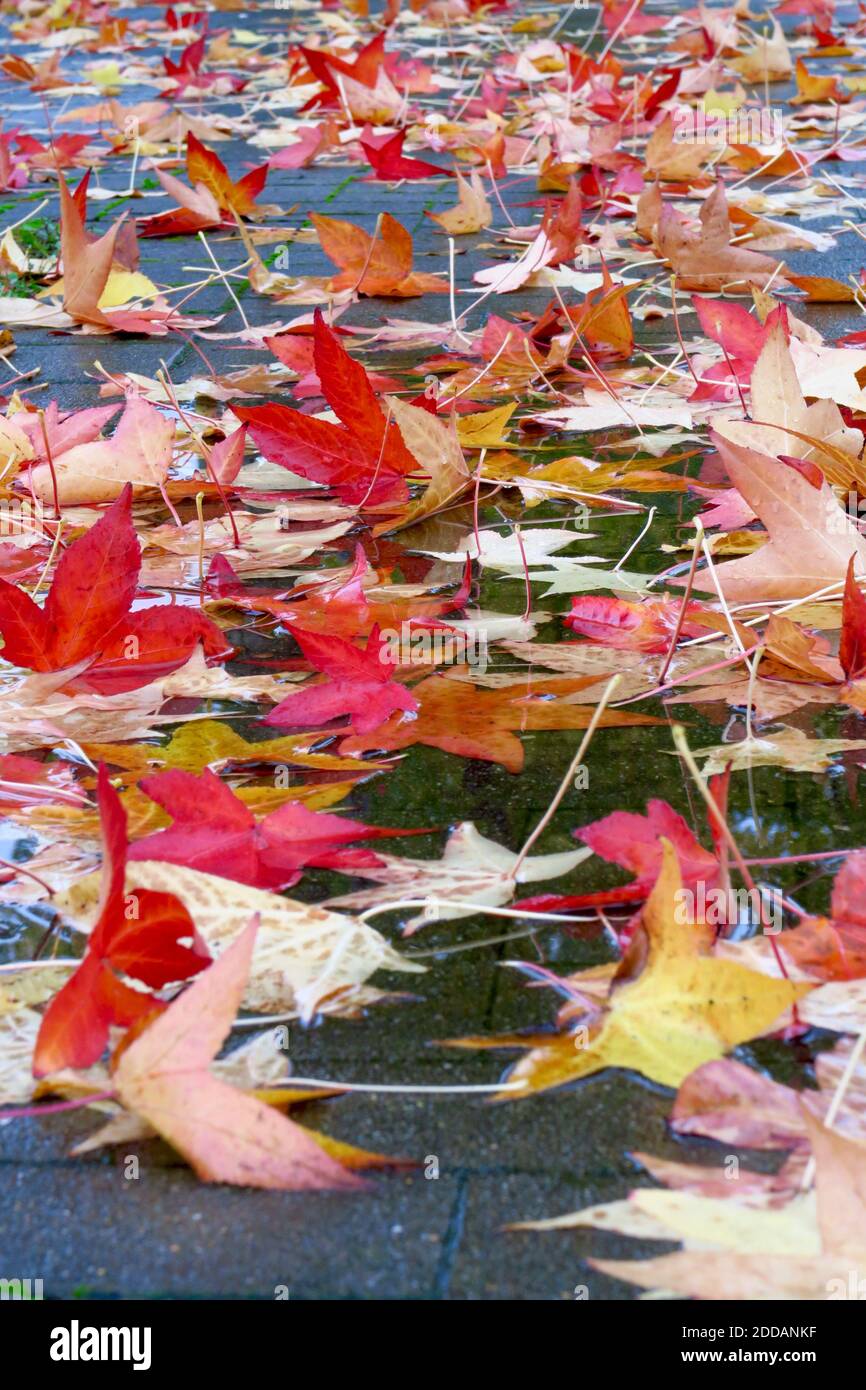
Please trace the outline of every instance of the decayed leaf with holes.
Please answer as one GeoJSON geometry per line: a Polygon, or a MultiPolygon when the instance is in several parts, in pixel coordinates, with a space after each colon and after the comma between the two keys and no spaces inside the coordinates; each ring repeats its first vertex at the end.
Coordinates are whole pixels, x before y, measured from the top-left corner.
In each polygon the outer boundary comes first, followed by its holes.
{"type": "Polygon", "coordinates": [[[514,874],[519,855],[481,835],[472,822],[464,822],[451,832],[441,860],[421,860],[385,854],[380,855],[381,866],[359,867],[353,871],[360,876],[374,880],[379,886],[354,892],[330,899],[325,906],[361,910],[401,899],[433,898],[457,900],[453,904],[431,905],[423,913],[414,915],[405,923],[404,934],[410,934],[425,924],[473,915],[473,907],[461,908],[460,903],[502,907],[513,898],[518,884],[546,881],[569,873],[591,855],[592,851],[586,848],[559,853],[526,857],[514,874]]]}
{"type": "MultiPolygon", "coordinates": [[[[787,1008],[810,991],[813,985],[772,978],[711,954],[712,928],[678,921],[676,909],[682,881],[675,849],[665,839],[662,869],[642,916],[643,931],[638,938],[647,952],[641,968],[637,949],[625,958],[611,983],[602,1015],[589,1015],[588,1029],[535,1040],[529,1052],[513,1069],[508,1080],[526,1082],[522,1091],[502,1091],[497,1098],[504,1100],[545,1090],[613,1066],[635,1070],[663,1085],[678,1086],[694,1068],[737,1045],[770,1030],[787,1008]]],[[[458,1039],[454,1047],[497,1046],[497,1039],[458,1039]]],[[[570,977],[570,983],[580,990],[581,974],[570,977]]],[[[514,1046],[518,1039],[509,1039],[505,1045],[514,1046]]]]}
{"type": "MultiPolygon", "coordinates": [[[[318,1012],[338,1013],[355,1010],[365,982],[375,971],[418,972],[421,968],[393,949],[376,930],[349,917],[199,871],[157,861],[142,861],[127,865],[126,892],[142,889],[173,893],[185,905],[210,951],[217,956],[232,942],[252,914],[259,914],[260,928],[244,1001],[246,1009],[268,1013],[291,1013],[308,1020],[318,1012]]],[[[91,874],[54,898],[54,905],[80,930],[89,930],[98,893],[98,878],[91,874]]]]}

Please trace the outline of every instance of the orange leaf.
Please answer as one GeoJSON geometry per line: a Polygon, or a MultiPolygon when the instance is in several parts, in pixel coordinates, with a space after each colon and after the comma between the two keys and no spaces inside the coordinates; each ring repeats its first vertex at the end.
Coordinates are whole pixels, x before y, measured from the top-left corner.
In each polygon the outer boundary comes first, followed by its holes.
{"type": "MultiPolygon", "coordinates": [[[[392,751],[421,743],[466,757],[498,763],[514,774],[523,770],[523,746],[514,731],[587,728],[594,706],[566,703],[564,698],[592,685],[598,690],[605,677],[595,673],[587,677],[553,677],[529,687],[525,680],[494,689],[476,688],[464,681],[436,675],[425,679],[412,690],[421,705],[414,717],[395,715],[368,734],[349,737],[341,742],[341,753],[359,753],[374,749],[392,751]]],[[[620,710],[605,710],[600,721],[601,727],[651,725],[665,721],[620,710]]]]}
{"type": "Polygon", "coordinates": [[[412,271],[412,240],[408,231],[388,213],[381,214],[373,238],[357,225],[311,212],[310,217],[317,231],[322,249],[326,256],[342,271],[329,282],[332,291],[351,289],[368,296],[415,297],[427,292],[447,292],[447,285],[436,276],[412,271]]]}
{"type": "Polygon", "coordinates": [[[268,171],[267,163],[252,170],[237,182],[233,181],[216,153],[202,144],[190,131],[187,137],[187,172],[191,183],[204,185],[212,194],[221,208],[244,217],[254,214],[257,210],[256,198],[264,186],[268,171]]]}
{"type": "Polygon", "coordinates": [[[65,310],[78,321],[107,326],[108,320],[97,306],[111,270],[119,221],[95,242],[88,242],[84,227],[84,220],[78,204],[70,193],[65,181],[60,179],[61,254],[63,271],[63,301],[65,310]]]}

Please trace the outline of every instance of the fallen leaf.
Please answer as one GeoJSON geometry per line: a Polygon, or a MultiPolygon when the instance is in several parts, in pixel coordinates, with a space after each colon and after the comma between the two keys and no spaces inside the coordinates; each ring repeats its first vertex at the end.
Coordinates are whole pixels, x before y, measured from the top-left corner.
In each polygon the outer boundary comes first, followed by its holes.
{"type": "Polygon", "coordinates": [[[254,920],[200,980],[126,1045],[113,1066],[113,1080],[119,1099],[177,1149],[204,1181],[283,1190],[358,1189],[364,1185],[324,1150],[309,1133],[270,1107],[216,1078],[209,1066],[231,1027],[244,990],[258,927],[254,920]]]}
{"type": "MultiPolygon", "coordinates": [[[[536,1043],[509,1073],[509,1082],[525,1082],[522,1091],[502,1091],[496,1099],[512,1099],[561,1085],[614,1065],[634,1070],[663,1085],[676,1087],[698,1066],[771,1029],[785,1009],[810,991],[812,985],[771,978],[711,954],[711,929],[677,919],[682,880],[675,848],[663,839],[664,863],[642,917],[647,944],[646,961],[635,978],[613,979],[603,1013],[578,1033],[568,1032],[536,1043]]],[[[451,1046],[472,1047],[476,1041],[463,1039],[451,1046]]],[[[571,978],[574,989],[579,989],[580,975],[571,978]]],[[[496,1039],[486,1039],[483,1046],[497,1046],[496,1039]]]]}

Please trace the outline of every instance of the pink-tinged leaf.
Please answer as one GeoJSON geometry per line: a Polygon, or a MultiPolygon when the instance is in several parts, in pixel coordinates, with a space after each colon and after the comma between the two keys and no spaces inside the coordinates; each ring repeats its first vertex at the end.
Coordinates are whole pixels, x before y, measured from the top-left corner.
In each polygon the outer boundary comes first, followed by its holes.
{"type": "Polygon", "coordinates": [[[834,922],[866,934],[866,850],[859,850],[847,857],[834,882],[831,901],[832,918],[834,922]]]}
{"type": "Polygon", "coordinates": [[[287,623],[309,663],[329,678],[325,683],[309,685],[289,695],[272,710],[263,723],[274,727],[308,727],[349,715],[352,727],[359,734],[371,732],[396,711],[416,712],[419,704],[408,689],[392,679],[394,668],[377,628],[372,629],[366,651],[340,638],[308,632],[287,623]]]}
{"type": "Polygon", "coordinates": [[[227,485],[234,482],[243,464],[247,427],[243,425],[212,447],[209,459],[210,468],[214,476],[220,484],[227,485]]]}
{"type": "Polygon", "coordinates": [[[115,1064],[113,1082],[123,1103],[146,1121],[180,1152],[203,1180],[279,1190],[362,1189],[366,1184],[328,1155],[309,1133],[268,1106],[217,1079],[208,1067],[234,1022],[248,977],[257,928],[255,919],[209,969],[126,1047],[115,1064]]]}
{"type": "Polygon", "coordinates": [[[92,408],[61,415],[56,402],[51,401],[44,411],[44,434],[40,415],[35,412],[25,411],[18,412],[14,421],[15,425],[25,433],[38,457],[45,457],[45,434],[54,462],[65,452],[79,445],[89,443],[98,438],[103,428],[117,412],[119,405],[92,408]]]}
{"type": "Polygon", "coordinates": [[[866,599],[854,576],[854,558],[852,555],[848,566],[843,597],[842,620],[839,648],[839,660],[848,681],[858,680],[866,674],[866,599]]]}
{"type": "Polygon", "coordinates": [[[320,152],[332,144],[331,132],[334,126],[330,121],[322,124],[298,131],[298,139],[280,150],[269,158],[269,166],[273,169],[296,169],[309,166],[320,152]]]}
{"type": "Polygon", "coordinates": [[[615,863],[637,875],[637,883],[647,889],[651,888],[659,873],[663,857],[661,837],[668,839],[677,851],[683,882],[687,884],[702,880],[709,884],[714,883],[718,875],[718,863],[714,855],[703,848],[684,819],[665,800],[653,799],[648,803],[646,816],[624,812],[616,812],[576,830],[575,835],[605,860],[615,863]]]}
{"type": "Polygon", "coordinates": [[[750,370],[754,367],[766,340],[768,328],[741,305],[731,300],[720,300],[693,294],[692,302],[704,333],[714,341],[722,346],[731,358],[737,360],[750,370]]]}

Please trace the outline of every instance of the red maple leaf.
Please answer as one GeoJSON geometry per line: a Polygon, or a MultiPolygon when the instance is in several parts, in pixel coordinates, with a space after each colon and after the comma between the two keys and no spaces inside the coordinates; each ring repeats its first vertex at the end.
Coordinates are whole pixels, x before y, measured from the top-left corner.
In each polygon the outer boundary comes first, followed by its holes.
{"type": "Polygon", "coordinates": [[[126,1027],[161,1005],[149,991],[183,980],[203,969],[211,959],[185,907],[174,895],[142,889],[126,896],[124,888],[128,849],[125,811],[103,765],[99,767],[98,796],[104,848],[103,873],[99,911],[83,960],[71,978],[50,1003],[42,1019],[33,1058],[33,1076],[40,1077],[67,1067],[91,1067],[103,1054],[112,1024],[126,1027]],[[148,991],[135,990],[120,978],[121,974],[146,984],[148,991]]]}
{"type": "MultiPolygon", "coordinates": [[[[681,614],[682,602],[678,599],[645,600],[636,602],[598,595],[572,597],[572,608],[562,619],[573,631],[600,645],[614,649],[661,653],[667,650],[681,614]]],[[[701,605],[691,601],[687,607],[687,615],[681,631],[687,638],[701,635],[707,630],[700,622],[701,605]]]]}
{"type": "Polygon", "coordinates": [[[370,851],[339,848],[356,839],[392,837],[425,832],[372,826],[337,815],[312,811],[299,802],[288,802],[259,821],[235,793],[208,769],[199,775],[173,769],[143,779],[139,786],[172,817],[174,824],[137,842],[130,851],[130,860],[163,860],[265,889],[280,890],[296,883],[305,865],[351,871],[359,865],[374,867],[382,862],[370,851]]]}
{"type": "MultiPolygon", "coordinates": [[[[404,595],[398,591],[393,599],[388,598],[388,588],[380,587],[377,570],[371,568],[363,546],[356,542],[354,563],[349,576],[313,583],[303,580],[292,590],[247,589],[224,555],[213,556],[206,581],[206,591],[216,599],[250,611],[272,613],[284,624],[294,624],[305,633],[316,632],[347,638],[368,635],[376,625],[399,629],[403,626],[450,629],[450,624],[438,622],[444,614],[463,610],[468,600],[472,581],[471,560],[467,557],[461,586],[452,594],[404,595]],[[376,599],[368,602],[364,580],[370,574],[369,586],[377,588],[376,599]]],[[[408,582],[411,557],[400,555],[400,561],[408,582]]]]}
{"type": "Polygon", "coordinates": [[[312,108],[331,106],[341,109],[341,96],[334,72],[350,77],[368,87],[374,87],[385,57],[384,48],[386,35],[383,30],[357,52],[351,62],[330,53],[324,53],[301,45],[298,50],[315,78],[323,85],[325,91],[315,95],[299,108],[301,114],[312,108]]]}
{"type": "Polygon", "coordinates": [[[672,843],[678,855],[683,886],[690,889],[700,880],[709,888],[717,882],[720,865],[715,854],[704,849],[684,819],[665,800],[653,799],[647,804],[647,815],[618,811],[574,831],[575,837],[581,840],[603,859],[629,870],[637,876],[633,881],[620,887],[581,895],[544,894],[515,903],[516,908],[543,911],[564,911],[580,907],[599,907],[618,903],[643,901],[651,892],[661,868],[663,854],[662,837],[672,843]]]}
{"type": "Polygon", "coordinates": [[[13,664],[36,672],[59,671],[90,662],[88,669],[71,680],[68,688],[110,694],[134,690],[184,665],[200,642],[209,660],[223,659],[232,651],[219,628],[196,609],[165,605],[129,612],[136,594],[141,561],[140,545],[131,519],[132,487],[128,483],[119,497],[89,531],[67,548],[58,564],[46,601],[41,609],[26,591],[0,578],[0,633],[4,637],[3,658],[13,664]]]}
{"type": "Polygon", "coordinates": [[[406,135],[406,130],[399,130],[389,136],[375,136],[368,127],[360,138],[360,144],[374,172],[367,179],[390,181],[450,176],[451,171],[431,163],[403,155],[402,150],[406,135]]]}
{"type": "Polygon", "coordinates": [[[315,482],[327,484],[348,504],[406,500],[405,475],[418,470],[419,465],[405,445],[397,425],[387,422],[364,367],[350,356],[317,309],[314,321],[314,365],[326,400],[341,422],[339,426],[281,405],[234,408],[234,414],[249,427],[254,442],[267,458],[315,482]]]}
{"type": "Polygon", "coordinates": [[[395,665],[388,657],[388,644],[380,638],[378,626],[371,631],[366,650],[340,638],[306,631],[287,623],[307,660],[328,678],[322,683],[310,684],[288,696],[278,704],[262,722],[266,725],[280,727],[313,727],[348,714],[353,729],[360,735],[374,730],[396,710],[415,712],[419,703],[407,688],[392,679],[395,665]]]}
{"type": "Polygon", "coordinates": [[[854,579],[854,556],[849,561],[843,597],[842,614],[842,624],[839,646],[839,660],[848,681],[856,681],[866,675],[866,598],[854,579]]]}

